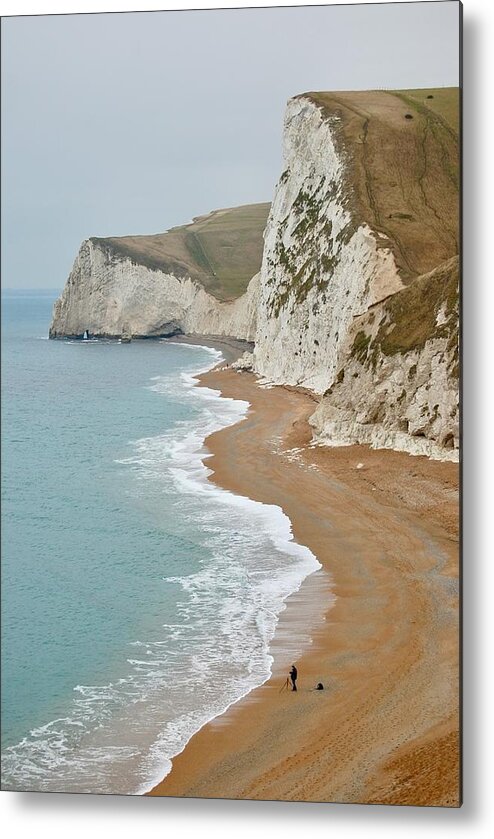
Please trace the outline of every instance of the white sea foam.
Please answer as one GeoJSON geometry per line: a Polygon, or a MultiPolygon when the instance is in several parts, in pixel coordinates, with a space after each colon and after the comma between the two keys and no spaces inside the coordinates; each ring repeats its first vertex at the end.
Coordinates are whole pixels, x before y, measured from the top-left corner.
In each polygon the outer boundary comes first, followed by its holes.
{"type": "MultiPolygon", "coordinates": [[[[291,522],[279,507],[260,503],[221,489],[207,479],[212,472],[206,467],[207,453],[204,448],[204,439],[219,429],[235,424],[246,416],[249,406],[248,402],[222,397],[219,391],[204,387],[196,387],[198,373],[181,373],[182,384],[193,400],[203,406],[202,422],[189,429],[171,443],[168,436],[140,440],[136,444],[138,450],[137,461],[144,469],[167,457],[169,462],[169,471],[182,495],[197,496],[203,505],[208,526],[211,530],[211,511],[222,509],[228,521],[218,523],[218,532],[232,524],[232,511],[250,533],[230,534],[230,541],[241,550],[257,533],[268,537],[279,556],[276,567],[259,565],[259,554],[254,549],[252,557],[245,556],[245,566],[251,588],[250,611],[244,601],[239,605],[225,600],[223,611],[226,635],[231,634],[233,625],[243,623],[245,631],[236,650],[237,657],[245,645],[254,623],[257,631],[257,665],[251,666],[256,656],[249,643],[246,659],[247,679],[241,684],[237,683],[232,691],[223,691],[224,700],[207,709],[198,709],[196,713],[176,720],[168,725],[151,748],[149,764],[153,771],[153,782],[162,778],[171,767],[170,758],[184,747],[196,730],[270,677],[272,660],[269,650],[279,616],[285,607],[285,599],[300,587],[302,580],[322,566],[309,549],[293,540],[291,522]],[[158,447],[162,447],[162,457],[156,457],[158,447]],[[297,562],[286,563],[288,556],[297,562]]],[[[185,578],[169,578],[169,582],[178,582],[194,603],[207,591],[216,589],[223,582],[216,566],[185,578]]],[[[176,383],[168,377],[156,377],[151,389],[166,394],[176,387],[176,383]]],[[[226,574],[231,584],[233,569],[229,563],[226,574]]],[[[209,669],[212,661],[205,658],[201,663],[209,669]]],[[[201,661],[194,661],[195,671],[200,671],[201,661]]],[[[216,351],[214,360],[221,361],[221,354],[216,351]]],[[[309,636],[300,639],[302,644],[309,642],[309,636]]],[[[150,788],[144,784],[140,791],[150,788]]]]}
{"type": "MultiPolygon", "coordinates": [[[[132,470],[136,495],[155,493],[160,503],[176,504],[179,534],[192,523],[194,536],[206,558],[195,573],[163,577],[165,584],[176,589],[177,622],[162,624],[163,639],[151,641],[137,639],[132,643],[127,660],[129,673],[105,686],[77,685],[71,715],[31,731],[29,736],[3,754],[12,787],[72,791],[144,793],[171,769],[171,758],[181,752],[195,732],[270,677],[273,663],[270,645],[288,596],[297,591],[306,577],[322,567],[308,548],[294,542],[290,521],[279,507],[263,504],[221,489],[210,481],[204,440],[213,432],[239,422],[248,414],[248,402],[225,398],[211,388],[197,387],[197,377],[222,359],[221,353],[208,347],[196,347],[210,356],[212,362],[203,369],[152,378],[149,390],[184,400],[193,410],[193,419],[181,421],[164,434],[131,442],[132,455],[119,461],[124,470],[132,470]]],[[[298,626],[298,640],[290,645],[290,657],[310,642],[311,625],[298,626]]]]}

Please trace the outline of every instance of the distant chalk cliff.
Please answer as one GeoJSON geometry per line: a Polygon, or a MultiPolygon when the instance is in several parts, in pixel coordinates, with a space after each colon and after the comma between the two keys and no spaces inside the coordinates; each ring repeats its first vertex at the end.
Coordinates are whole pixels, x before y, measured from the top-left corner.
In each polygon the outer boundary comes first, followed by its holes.
{"type": "Polygon", "coordinates": [[[168,336],[180,333],[220,336],[233,336],[248,341],[254,341],[256,331],[257,279],[252,280],[246,293],[236,300],[221,302],[189,277],[180,277],[136,263],[131,257],[122,255],[96,241],[86,240],[82,244],[62,294],[55,304],[50,332],[50,338],[71,337],[82,337],[86,331],[92,336],[117,337],[129,332],[133,337],[149,337],[168,336]]]}

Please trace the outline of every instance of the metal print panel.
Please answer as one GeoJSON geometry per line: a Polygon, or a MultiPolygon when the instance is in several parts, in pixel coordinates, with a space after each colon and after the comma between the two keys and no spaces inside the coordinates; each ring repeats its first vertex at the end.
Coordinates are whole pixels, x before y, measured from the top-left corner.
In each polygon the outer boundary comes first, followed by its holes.
{"type": "Polygon", "coordinates": [[[460,63],[461,3],[416,3],[4,18],[2,22],[3,274],[2,309],[2,788],[8,790],[460,807],[459,486],[460,63]]]}

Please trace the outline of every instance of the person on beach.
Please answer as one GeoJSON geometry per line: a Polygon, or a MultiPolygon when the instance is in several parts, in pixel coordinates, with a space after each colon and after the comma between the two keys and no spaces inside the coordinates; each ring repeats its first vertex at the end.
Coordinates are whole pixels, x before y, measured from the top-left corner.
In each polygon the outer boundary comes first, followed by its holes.
{"type": "Polygon", "coordinates": [[[292,686],[292,691],[297,691],[296,681],[298,676],[298,672],[297,669],[293,663],[290,671],[289,674],[292,686]]]}

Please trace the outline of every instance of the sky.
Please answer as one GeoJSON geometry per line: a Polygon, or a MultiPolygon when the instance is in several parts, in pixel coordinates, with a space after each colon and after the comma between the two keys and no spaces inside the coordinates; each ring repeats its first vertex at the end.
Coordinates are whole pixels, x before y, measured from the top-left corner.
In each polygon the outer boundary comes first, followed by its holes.
{"type": "Polygon", "coordinates": [[[6,288],[62,288],[81,243],[87,237],[158,233],[214,209],[270,200],[282,166],[283,114],[287,99],[303,91],[454,86],[458,85],[458,2],[434,2],[333,6],[2,18],[2,286],[6,288]]]}

